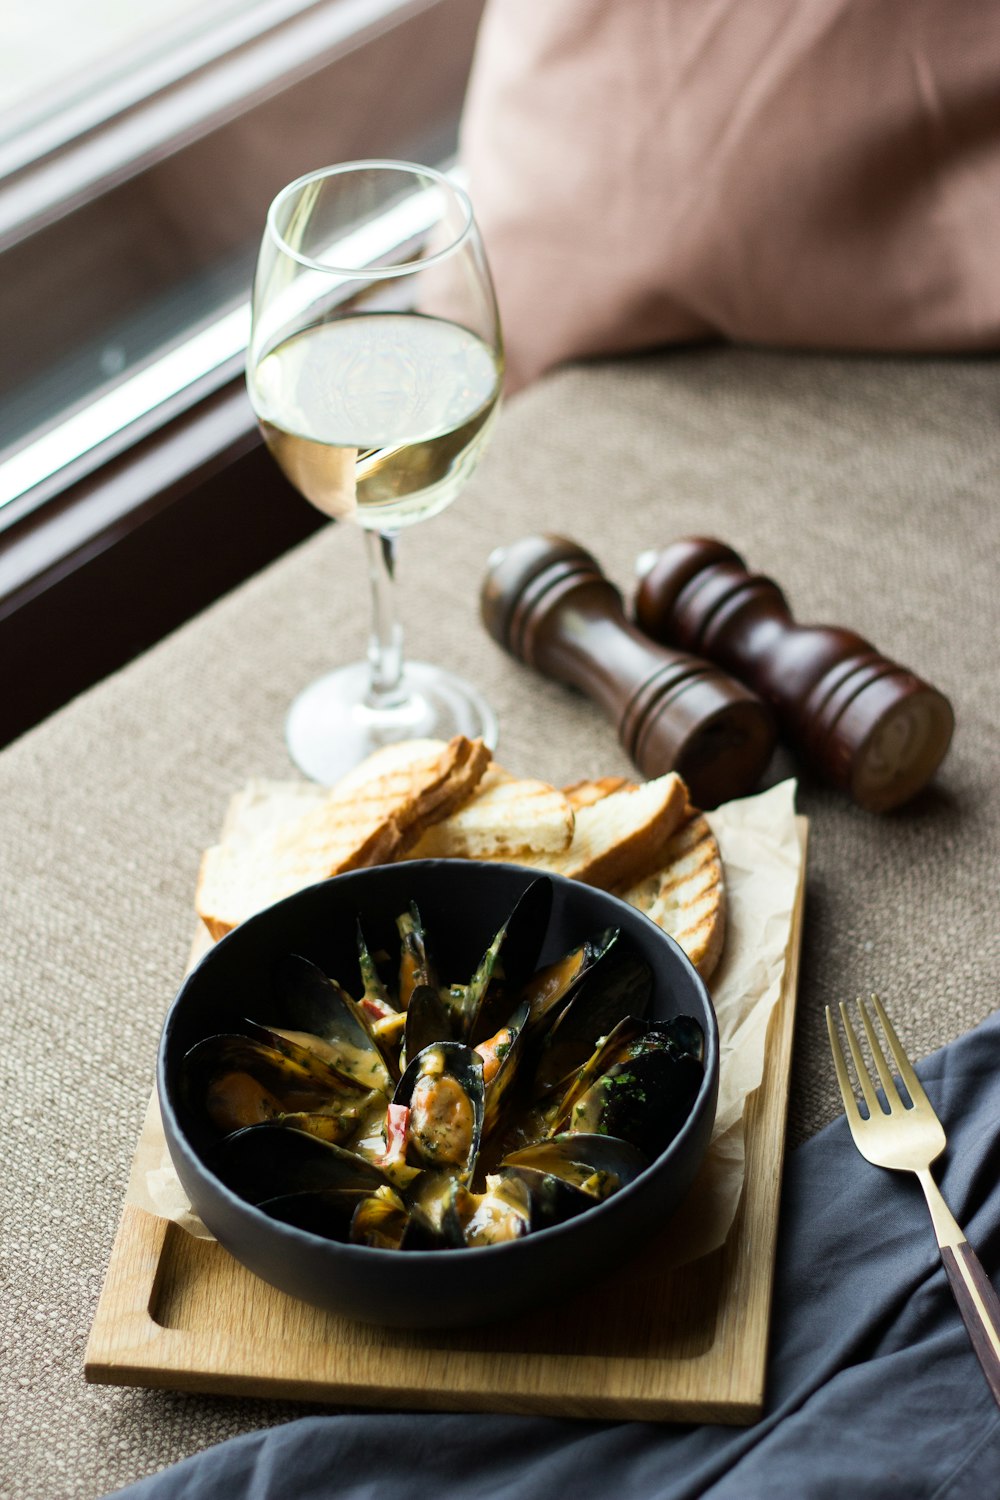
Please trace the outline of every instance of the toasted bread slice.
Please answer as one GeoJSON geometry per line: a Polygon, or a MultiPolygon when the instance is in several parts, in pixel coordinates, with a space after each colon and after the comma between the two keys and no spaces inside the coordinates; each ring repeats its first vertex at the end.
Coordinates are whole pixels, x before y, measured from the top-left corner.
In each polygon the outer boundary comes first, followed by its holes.
{"type": "Polygon", "coordinates": [[[576,811],[573,841],[563,853],[522,858],[522,863],[608,889],[633,883],[661,865],[664,846],[682,819],[688,796],[685,783],[673,772],[636,787],[629,785],[576,811]]]}
{"type": "Polygon", "coordinates": [[[527,852],[559,854],[570,845],[575,825],[574,811],[565,795],[541,780],[516,778],[495,764],[491,764],[467,804],[428,830],[410,851],[410,857],[460,857],[484,860],[516,859],[527,852]]]}
{"type": "MultiPolygon", "coordinates": [[[[468,801],[443,820],[430,827],[408,851],[408,858],[449,857],[490,860],[513,859],[528,851],[559,852],[568,847],[574,828],[574,812],[566,796],[547,783],[533,778],[516,778],[492,760],[468,801]]],[[[431,739],[413,739],[381,748],[350,772],[334,790],[361,787],[374,776],[422,761],[442,751],[444,742],[431,739]]]]}
{"type": "Polygon", "coordinates": [[[662,868],[646,878],[617,892],[625,900],[647,915],[679,943],[702,978],[707,980],[717,966],[723,948],[726,922],[726,904],[723,871],[718,845],[705,817],[699,812],[689,809],[687,817],[670,839],[664,851],[662,868]]]}
{"type": "Polygon", "coordinates": [[[374,751],[345,774],[330,790],[338,795],[352,791],[381,776],[420,764],[434,763],[447,748],[447,741],[434,738],[415,738],[388,744],[374,751]]]}
{"type": "Polygon", "coordinates": [[[196,893],[196,910],[214,937],[221,936],[254,912],[310,884],[351,869],[387,862],[402,856],[432,822],[444,817],[467,799],[485,771],[490,755],[483,743],[458,736],[434,758],[420,760],[374,778],[359,787],[335,787],[319,806],[275,828],[267,828],[243,843],[214,845],[203,856],[196,893]]]}
{"type": "Polygon", "coordinates": [[[324,804],[329,795],[329,789],[314,782],[253,778],[231,798],[222,828],[220,842],[233,845],[246,844],[266,829],[272,829],[283,823],[289,823],[324,804]]]}
{"type": "Polygon", "coordinates": [[[564,793],[575,811],[591,805],[620,790],[627,788],[634,788],[637,784],[619,776],[608,776],[591,780],[586,779],[575,782],[563,788],[564,793]]]}

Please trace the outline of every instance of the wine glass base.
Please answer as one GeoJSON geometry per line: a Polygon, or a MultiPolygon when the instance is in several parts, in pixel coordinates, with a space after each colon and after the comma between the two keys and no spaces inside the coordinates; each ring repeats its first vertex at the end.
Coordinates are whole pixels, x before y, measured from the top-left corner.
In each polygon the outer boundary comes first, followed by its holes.
{"type": "Polygon", "coordinates": [[[480,737],[492,751],[499,737],[496,716],[484,698],[466,681],[432,665],[411,661],[404,666],[399,699],[393,706],[375,708],[366,703],[371,683],[368,663],[358,663],[339,669],[312,683],[294,700],[286,721],[286,744],[292,760],[305,775],[322,784],[331,785],[373,751],[400,741],[418,738],[449,739],[458,734],[471,738],[480,737]]]}

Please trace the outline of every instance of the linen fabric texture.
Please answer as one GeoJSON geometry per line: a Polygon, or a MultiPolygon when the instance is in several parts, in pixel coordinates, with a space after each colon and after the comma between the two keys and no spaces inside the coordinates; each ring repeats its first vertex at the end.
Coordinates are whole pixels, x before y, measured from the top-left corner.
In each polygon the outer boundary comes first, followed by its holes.
{"type": "Polygon", "coordinates": [[[713,338],[793,349],[918,352],[994,350],[1000,341],[1000,102],[1000,7],[975,0],[634,0],[613,6],[600,0],[492,0],[485,11],[463,119],[461,153],[494,275],[507,340],[511,389],[566,359],[713,338]]]}

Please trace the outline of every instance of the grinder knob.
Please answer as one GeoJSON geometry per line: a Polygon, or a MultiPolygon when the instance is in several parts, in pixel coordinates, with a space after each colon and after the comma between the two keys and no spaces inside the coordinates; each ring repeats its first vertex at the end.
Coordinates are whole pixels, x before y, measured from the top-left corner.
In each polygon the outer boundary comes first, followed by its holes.
{"type": "Polygon", "coordinates": [[[770,578],[748,572],[742,558],[723,542],[705,538],[687,538],[639,561],[646,566],[634,601],[637,622],[652,639],[704,654],[754,689],[774,707],[783,733],[811,767],[848,793],[867,811],[886,811],[906,801],[926,785],[945,756],[954,728],[954,711],[944,694],[884,656],[855,632],[832,626],[806,626],[795,623],[783,593],[770,578]]]}
{"type": "Polygon", "coordinates": [[[490,634],[509,654],[553,679],[577,687],[594,699],[616,723],[623,747],[647,778],[675,770],[683,777],[697,806],[709,807],[752,790],[770,759],[775,732],[771,714],[758,698],[709,663],[651,642],[626,619],[620,592],[603,573],[593,556],[568,538],[537,535],[524,538],[491,554],[481,592],[481,615],[490,634]]]}

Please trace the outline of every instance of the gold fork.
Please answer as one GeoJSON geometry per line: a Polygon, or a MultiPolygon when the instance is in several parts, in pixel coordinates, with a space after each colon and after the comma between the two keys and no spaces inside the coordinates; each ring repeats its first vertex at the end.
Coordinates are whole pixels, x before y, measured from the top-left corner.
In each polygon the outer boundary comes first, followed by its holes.
{"type": "Polygon", "coordinates": [[[870,997],[899,1075],[912,1104],[904,1104],[865,1003],[858,997],[858,1006],[887,1107],[880,1101],[844,1004],[838,1007],[860,1088],[868,1111],[867,1118],[861,1114],[850,1078],[846,1060],[829,1006],[826,1017],[835,1067],[848,1123],[857,1149],[871,1163],[885,1168],[915,1172],[923,1188],[946,1272],[975,1351],[995,1399],[1000,1406],[1000,1302],[976,1255],[943,1199],[929,1168],[946,1146],[946,1135],[876,994],[870,997]]]}

